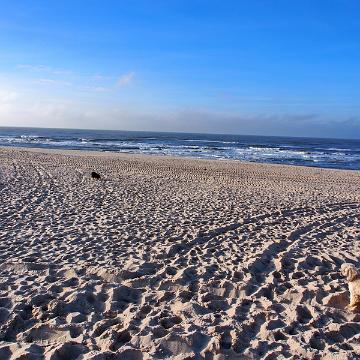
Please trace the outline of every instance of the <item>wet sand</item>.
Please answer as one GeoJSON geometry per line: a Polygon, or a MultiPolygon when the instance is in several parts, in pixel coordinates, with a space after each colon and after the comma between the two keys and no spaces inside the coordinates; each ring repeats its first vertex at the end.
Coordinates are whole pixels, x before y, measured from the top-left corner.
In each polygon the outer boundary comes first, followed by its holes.
{"type": "Polygon", "coordinates": [[[360,172],[246,163],[234,161],[214,161],[106,153],[5,148],[0,148],[0,359],[98,359],[355,359],[360,357],[360,314],[352,314],[344,308],[348,300],[347,283],[340,273],[341,263],[348,262],[360,267],[360,172]],[[102,175],[100,182],[90,178],[93,169],[102,175]]]}

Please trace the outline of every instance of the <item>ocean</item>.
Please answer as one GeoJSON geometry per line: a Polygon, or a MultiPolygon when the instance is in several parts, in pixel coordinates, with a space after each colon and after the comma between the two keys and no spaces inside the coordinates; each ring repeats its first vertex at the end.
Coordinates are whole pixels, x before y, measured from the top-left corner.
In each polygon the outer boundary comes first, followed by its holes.
{"type": "Polygon", "coordinates": [[[0,127],[0,146],[32,147],[41,148],[88,150],[157,155],[182,156],[197,158],[225,160],[240,160],[256,162],[342,169],[360,170],[360,140],[263,136],[175,133],[95,130],[25,128],[0,127]]]}

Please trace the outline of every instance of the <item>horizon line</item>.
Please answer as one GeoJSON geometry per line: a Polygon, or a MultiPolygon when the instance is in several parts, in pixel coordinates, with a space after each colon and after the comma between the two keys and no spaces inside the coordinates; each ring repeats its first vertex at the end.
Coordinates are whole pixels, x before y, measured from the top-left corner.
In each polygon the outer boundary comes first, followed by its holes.
{"type": "Polygon", "coordinates": [[[135,130],[113,129],[87,128],[74,128],[52,127],[26,126],[2,126],[1,124],[0,128],[31,129],[61,130],[69,130],[92,131],[107,131],[130,132],[137,133],[144,132],[153,133],[174,134],[209,135],[232,136],[239,136],[262,137],[287,138],[304,139],[320,139],[337,140],[341,140],[360,141],[360,138],[347,138],[321,137],[302,136],[284,135],[279,135],[239,134],[222,133],[200,132],[176,131],[168,131],[146,130],[135,130]]]}

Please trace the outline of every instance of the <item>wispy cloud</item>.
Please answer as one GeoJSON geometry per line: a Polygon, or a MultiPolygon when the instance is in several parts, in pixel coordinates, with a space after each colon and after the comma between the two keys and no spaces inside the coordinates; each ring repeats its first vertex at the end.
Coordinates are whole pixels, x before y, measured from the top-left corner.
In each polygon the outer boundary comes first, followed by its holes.
{"type": "Polygon", "coordinates": [[[91,80],[96,81],[101,81],[111,79],[111,77],[100,74],[94,74],[96,75],[92,75],[90,78],[91,80]]]}
{"type": "Polygon", "coordinates": [[[71,84],[70,82],[59,80],[57,80],[49,78],[40,78],[42,79],[38,79],[34,80],[34,83],[45,85],[55,85],[70,86],[71,84]]]}
{"type": "Polygon", "coordinates": [[[0,103],[8,103],[12,102],[18,98],[18,93],[14,91],[6,91],[0,90],[0,103]]]}
{"type": "Polygon", "coordinates": [[[70,70],[58,68],[54,68],[49,66],[43,65],[36,65],[24,64],[20,64],[16,66],[18,67],[16,68],[27,70],[34,72],[39,72],[48,73],[56,75],[67,75],[72,73],[70,70]]]}
{"type": "Polygon", "coordinates": [[[135,76],[135,74],[134,72],[131,72],[124,74],[118,78],[117,82],[116,83],[116,87],[123,87],[131,83],[133,80],[135,76]]]}
{"type": "Polygon", "coordinates": [[[129,72],[119,76],[116,80],[116,78],[110,76],[100,75],[95,75],[91,76],[91,80],[96,82],[95,86],[89,86],[85,89],[94,92],[102,92],[100,93],[112,92],[117,89],[125,87],[133,82],[135,76],[135,72],[129,72]]]}
{"type": "Polygon", "coordinates": [[[147,109],[141,106],[132,106],[110,105],[106,103],[101,104],[87,101],[51,99],[23,96],[17,98],[17,94],[10,91],[0,90],[0,126],[38,126],[71,127],[90,128],[139,130],[200,132],[237,134],[236,133],[259,135],[289,135],[306,136],[360,138],[360,119],[355,116],[342,119],[323,117],[319,114],[310,113],[298,114],[252,114],[244,115],[237,113],[216,112],[204,109],[147,109]]]}
{"type": "Polygon", "coordinates": [[[75,74],[70,70],[58,68],[46,65],[19,64],[16,68],[32,73],[34,78],[30,80],[34,84],[60,86],[74,86],[86,91],[101,93],[110,93],[116,91],[116,89],[122,88],[132,83],[135,77],[135,72],[131,71],[123,74],[118,77],[96,73],[94,74],[75,74]],[[70,78],[70,74],[72,82],[66,81],[70,78]]]}
{"type": "Polygon", "coordinates": [[[91,87],[86,87],[85,90],[89,90],[89,91],[101,93],[105,93],[113,91],[113,88],[109,87],[101,86],[89,86],[91,87]]]}
{"type": "Polygon", "coordinates": [[[6,90],[0,89],[0,115],[4,114],[6,118],[3,118],[3,120],[8,119],[6,115],[14,111],[14,105],[15,107],[19,97],[19,93],[16,92],[11,90],[6,90]]]}

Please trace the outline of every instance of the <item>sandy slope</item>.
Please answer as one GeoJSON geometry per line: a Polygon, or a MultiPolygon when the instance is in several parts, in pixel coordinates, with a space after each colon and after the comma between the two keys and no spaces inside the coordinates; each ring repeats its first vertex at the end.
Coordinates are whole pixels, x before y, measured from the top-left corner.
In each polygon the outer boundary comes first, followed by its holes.
{"type": "Polygon", "coordinates": [[[360,226],[360,172],[340,171],[229,162],[146,157],[109,154],[9,149],[0,148],[0,359],[238,359],[322,359],[355,359],[360,357],[360,314],[350,314],[343,309],[347,298],[347,285],[339,272],[342,261],[360,265],[359,230],[360,226]],[[103,175],[103,181],[90,180],[89,173],[94,169],[103,175]]]}

